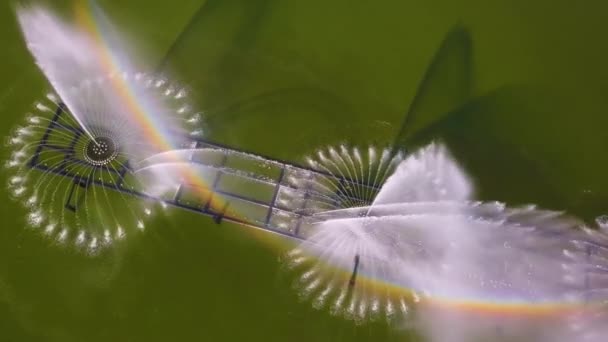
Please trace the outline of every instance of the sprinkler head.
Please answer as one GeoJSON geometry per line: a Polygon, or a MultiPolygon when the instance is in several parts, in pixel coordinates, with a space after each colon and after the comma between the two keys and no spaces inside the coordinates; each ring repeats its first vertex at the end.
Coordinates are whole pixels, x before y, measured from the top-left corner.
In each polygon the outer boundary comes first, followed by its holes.
{"type": "Polygon", "coordinates": [[[107,165],[117,158],[118,152],[118,145],[115,141],[110,138],[106,137],[96,137],[95,139],[90,140],[86,146],[84,156],[87,162],[92,165],[97,166],[103,166],[107,165]]]}

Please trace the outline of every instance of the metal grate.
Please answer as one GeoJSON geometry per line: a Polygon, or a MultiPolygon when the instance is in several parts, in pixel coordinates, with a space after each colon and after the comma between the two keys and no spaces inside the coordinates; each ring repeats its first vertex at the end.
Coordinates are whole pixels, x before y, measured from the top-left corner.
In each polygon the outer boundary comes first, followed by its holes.
{"type": "Polygon", "coordinates": [[[356,181],[345,179],[338,179],[334,176],[314,169],[255,154],[256,156],[273,163],[272,175],[261,178],[252,173],[244,175],[233,171],[237,169],[226,165],[232,162],[231,156],[244,153],[254,155],[246,151],[234,149],[228,146],[197,138],[184,137],[184,146],[199,148],[210,147],[225,153],[217,165],[210,165],[194,158],[193,153],[188,159],[190,163],[204,165],[215,171],[215,177],[209,189],[194,189],[193,185],[184,183],[179,185],[171,198],[151,196],[130,186],[125,178],[130,169],[128,160],[121,162],[118,168],[103,166],[97,167],[112,176],[95,179],[84,177],[64,166],[68,164],[90,166],[87,161],[78,159],[74,149],[77,143],[85,134],[81,128],[60,122],[61,117],[69,114],[65,105],[59,104],[28,165],[34,169],[67,177],[72,179],[65,207],[76,213],[83,199],[84,191],[76,191],[80,188],[86,190],[93,186],[102,187],[145,199],[161,201],[169,205],[212,217],[217,224],[225,220],[300,239],[305,237],[301,230],[303,219],[311,213],[306,210],[310,196],[310,188],[299,188],[289,184],[286,180],[286,174],[311,178],[316,176],[336,178],[341,184],[350,183],[360,185],[356,181]],[[46,149],[63,154],[63,163],[51,167],[44,164],[40,156],[46,149]],[[65,146],[59,146],[49,143],[51,135],[58,130],[71,136],[71,142],[65,146]],[[212,197],[220,195],[225,200],[226,206],[220,209],[211,207],[212,197]],[[287,204],[282,199],[287,193],[298,193],[298,200],[287,204]],[[246,183],[244,187],[260,187],[259,191],[244,191],[230,183],[246,183]],[[188,199],[188,194],[196,193],[197,200],[188,199]],[[227,210],[230,206],[234,210],[227,210]]]}

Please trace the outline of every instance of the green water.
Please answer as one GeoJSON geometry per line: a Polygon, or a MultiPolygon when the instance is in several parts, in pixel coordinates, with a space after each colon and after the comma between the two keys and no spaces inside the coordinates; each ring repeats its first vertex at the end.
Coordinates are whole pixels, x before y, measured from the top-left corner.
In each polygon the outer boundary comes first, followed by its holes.
{"type": "MultiPolygon", "coordinates": [[[[605,1],[525,0],[464,1],[256,0],[163,1],[157,0],[102,1],[100,5],[133,43],[147,69],[164,71],[191,88],[193,105],[205,111],[208,138],[254,152],[296,161],[320,146],[345,142],[355,144],[390,144],[401,131],[401,143],[410,148],[434,139],[443,139],[474,178],[480,198],[502,200],[513,204],[530,202],[551,208],[564,209],[589,220],[608,211],[608,133],[608,44],[608,5],[605,1]],[[406,127],[401,128],[406,112],[410,114],[406,127]]],[[[0,341],[405,341],[409,334],[379,322],[357,325],[299,302],[277,260],[290,245],[273,237],[254,237],[244,228],[228,224],[216,225],[207,218],[175,210],[150,222],[145,233],[98,257],[86,257],[69,249],[53,247],[36,232],[24,229],[25,211],[2,190],[0,245],[0,341]]],[[[23,46],[10,3],[0,6],[0,78],[1,135],[5,137],[47,88],[43,78],[23,46]]],[[[68,13],[66,0],[51,2],[68,13]]]]}

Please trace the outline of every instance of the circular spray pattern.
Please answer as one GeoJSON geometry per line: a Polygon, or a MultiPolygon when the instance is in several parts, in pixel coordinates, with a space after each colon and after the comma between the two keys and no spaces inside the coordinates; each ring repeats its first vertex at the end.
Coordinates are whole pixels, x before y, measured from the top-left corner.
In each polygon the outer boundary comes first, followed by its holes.
{"type": "Polygon", "coordinates": [[[331,146],[317,150],[315,154],[304,158],[309,169],[298,170],[286,177],[287,184],[295,189],[282,199],[283,205],[300,207],[302,212],[308,214],[332,210],[370,205],[377,195],[381,186],[394,171],[397,166],[403,159],[403,154],[399,151],[394,151],[390,148],[379,148],[372,146],[365,148],[351,147],[344,144],[337,146],[331,146]]]}
{"type": "Polygon", "coordinates": [[[12,135],[7,138],[7,146],[12,152],[5,165],[9,172],[8,189],[13,198],[23,203],[27,210],[27,227],[37,230],[56,244],[74,246],[90,254],[112,245],[133,233],[145,230],[145,220],[153,215],[156,208],[164,208],[165,204],[146,200],[130,194],[135,193],[145,194],[151,185],[162,183],[162,177],[152,172],[134,173],[130,166],[152,155],[173,148],[188,148],[202,131],[200,125],[201,113],[193,112],[187,101],[187,91],[163,77],[145,74],[118,73],[92,79],[87,79],[69,89],[65,96],[69,96],[76,107],[70,108],[56,94],[51,93],[35,103],[21,126],[14,129],[12,135]],[[144,121],[153,113],[159,129],[175,132],[175,137],[163,136],[163,140],[151,135],[149,123],[144,121]],[[121,87],[130,89],[131,103],[137,103],[140,108],[125,106],[121,87]],[[155,109],[154,113],[145,112],[150,106],[155,109]],[[77,120],[75,113],[82,113],[77,120]]]}
{"type": "MultiPolygon", "coordinates": [[[[472,202],[472,187],[468,178],[442,145],[431,144],[399,162],[381,183],[369,205],[359,206],[359,202],[349,202],[347,207],[332,205],[317,208],[299,228],[305,239],[284,258],[285,266],[295,279],[293,285],[302,299],[310,301],[313,307],[360,322],[385,317],[388,321],[398,317],[426,320],[433,313],[428,308],[447,308],[457,314],[467,312],[480,314],[485,318],[489,312],[509,313],[516,309],[518,315],[535,316],[538,312],[563,313],[566,318],[573,312],[584,310],[587,303],[605,303],[608,284],[607,260],[608,235],[585,228],[584,222],[563,213],[539,209],[534,206],[511,208],[500,202],[472,202]]],[[[349,160],[364,159],[353,155],[347,156],[335,150],[320,155],[310,166],[323,162],[325,170],[338,170],[340,165],[350,165],[350,174],[357,170],[349,160]]],[[[322,198],[344,197],[339,187],[327,188],[322,198]]],[[[341,175],[349,176],[344,166],[341,175]]]]}
{"type": "Polygon", "coordinates": [[[388,285],[366,280],[366,274],[381,269],[381,273],[391,272],[390,259],[383,259],[375,254],[374,247],[359,243],[361,239],[366,240],[366,230],[338,224],[332,226],[322,223],[325,219],[316,216],[341,210],[354,209],[355,217],[365,217],[365,212],[378,196],[383,185],[405,158],[400,150],[370,146],[365,148],[353,147],[343,144],[319,149],[312,155],[305,158],[308,168],[288,176],[286,182],[297,191],[290,191],[291,196],[285,198],[283,204],[302,208],[301,212],[309,217],[300,227],[300,235],[306,238],[299,247],[288,253],[284,259],[284,265],[288,273],[295,276],[292,286],[296,289],[301,300],[310,301],[315,309],[327,309],[331,314],[343,316],[361,323],[368,320],[384,318],[390,321],[402,319],[410,314],[412,303],[420,300],[416,292],[405,293],[392,290],[388,285]],[[329,238],[319,238],[320,232],[333,233],[329,238]],[[331,251],[341,256],[336,258],[331,251]]]}
{"type": "Polygon", "coordinates": [[[118,145],[115,141],[110,138],[101,136],[91,140],[87,143],[84,155],[85,159],[92,165],[99,166],[109,165],[108,164],[115,160],[118,155],[118,145]]]}

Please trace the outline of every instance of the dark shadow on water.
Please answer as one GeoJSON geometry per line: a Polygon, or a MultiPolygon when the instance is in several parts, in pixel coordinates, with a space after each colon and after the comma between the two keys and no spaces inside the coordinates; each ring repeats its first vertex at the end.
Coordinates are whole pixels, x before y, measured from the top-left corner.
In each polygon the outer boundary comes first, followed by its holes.
{"type": "Polygon", "coordinates": [[[197,11],[190,19],[168,50],[157,68],[157,72],[171,74],[174,69],[187,69],[182,71],[190,81],[189,87],[197,92],[196,96],[204,105],[212,108],[231,101],[238,94],[243,82],[247,81],[247,75],[261,63],[260,58],[251,51],[257,42],[260,28],[270,11],[273,0],[250,1],[238,0],[210,0],[204,2],[197,11]],[[188,78],[187,74],[192,74],[197,76],[188,78]]]}
{"type": "Polygon", "coordinates": [[[295,104],[304,105],[310,108],[314,108],[324,115],[330,115],[337,112],[349,112],[354,110],[350,105],[334,94],[324,90],[312,87],[302,87],[284,88],[273,90],[253,96],[244,100],[233,103],[224,108],[214,108],[208,111],[210,117],[208,123],[214,127],[226,128],[221,125],[229,126],[242,115],[242,112],[252,111],[258,108],[270,107],[271,110],[261,114],[269,117],[259,119],[267,120],[271,119],[271,116],[278,114],[273,108],[287,110],[295,104]]]}
{"type": "Polygon", "coordinates": [[[294,152],[300,154],[308,152],[311,146],[315,147],[324,144],[323,138],[336,134],[340,129],[336,122],[327,119],[338,113],[347,113],[354,110],[350,105],[334,94],[319,88],[303,86],[302,87],[284,88],[272,90],[233,103],[225,107],[210,108],[206,112],[206,126],[214,128],[208,132],[209,138],[223,141],[228,144],[287,159],[292,157],[294,152]],[[243,132],[270,132],[266,139],[261,139],[255,134],[246,134],[243,132]],[[275,129],[275,127],[292,127],[293,129],[285,130],[275,129]],[[277,149],[277,144],[281,144],[285,149],[286,155],[281,149],[277,149]],[[315,127],[314,131],[309,127],[315,127]]]}
{"type": "MultiPolygon", "coordinates": [[[[589,168],[585,168],[582,162],[578,163],[576,155],[565,150],[564,146],[577,143],[566,137],[562,139],[551,137],[547,132],[553,123],[551,113],[556,113],[558,104],[553,96],[533,88],[521,86],[508,86],[493,91],[470,101],[447,115],[441,120],[410,137],[407,147],[415,148],[438,138],[443,140],[472,177],[478,190],[477,198],[484,200],[498,200],[513,204],[524,204],[533,203],[543,207],[568,211],[589,221],[606,210],[608,195],[605,187],[598,186],[585,191],[584,183],[599,184],[606,181],[589,168]]],[[[594,153],[589,146],[589,153],[594,153]]]]}
{"type": "Polygon", "coordinates": [[[469,32],[465,27],[456,26],[447,33],[440,46],[430,63],[420,83],[417,91],[406,113],[398,134],[395,140],[395,146],[400,148],[407,147],[407,141],[410,136],[445,117],[449,112],[463,104],[469,99],[472,93],[473,81],[473,64],[472,57],[473,43],[469,32]]]}
{"type": "Polygon", "coordinates": [[[538,169],[536,160],[527,157],[525,151],[519,150],[494,136],[489,136],[482,122],[483,117],[506,115],[516,107],[514,94],[515,90],[510,88],[503,88],[472,100],[461,107],[449,113],[443,120],[432,125],[412,137],[408,144],[410,148],[423,145],[439,137],[449,146],[456,159],[460,161],[474,178],[478,189],[483,189],[477,194],[480,199],[491,200],[499,199],[511,203],[544,203],[555,207],[559,207],[560,202],[552,192],[550,186],[544,182],[543,175],[538,169]]]}
{"type": "Polygon", "coordinates": [[[439,138],[447,144],[455,156],[465,167],[477,186],[477,198],[484,200],[498,200],[514,204],[534,203],[544,207],[568,211],[590,221],[598,215],[608,212],[608,178],[599,171],[603,165],[608,165],[608,159],[602,149],[602,123],[607,120],[590,117],[584,113],[574,116],[579,110],[574,101],[565,94],[558,94],[549,89],[541,89],[530,86],[505,86],[473,99],[473,44],[470,33],[466,28],[457,26],[446,35],[429,65],[407,112],[394,143],[395,150],[400,149],[412,150],[439,138]],[[583,138],[576,138],[580,132],[587,135],[583,138]]]}
{"type": "Polygon", "coordinates": [[[316,147],[335,142],[339,137],[348,137],[350,143],[361,143],[375,136],[382,143],[393,141],[395,147],[411,150],[424,141],[442,139],[465,166],[477,184],[479,198],[517,203],[535,203],[547,207],[570,210],[587,218],[608,209],[608,179],[600,171],[608,167],[608,158],[602,148],[602,119],[568,115],[579,111],[576,106],[567,109],[561,105],[563,96],[544,97],[519,87],[503,88],[473,99],[474,81],[473,41],[469,29],[457,25],[447,33],[431,58],[394,140],[394,126],[374,126],[374,119],[366,111],[351,103],[338,88],[324,85],[325,78],[303,61],[283,60],[259,48],[265,20],[273,15],[273,0],[265,0],[256,5],[244,0],[213,1],[204,4],[168,52],[163,71],[178,66],[181,74],[189,75],[192,100],[205,112],[206,133],[210,139],[283,159],[308,153],[316,147]],[[584,132],[598,139],[577,139],[575,132],[584,132]],[[595,157],[580,158],[580,150],[595,157]],[[269,132],[262,135],[255,132],[269,132]]]}
{"type": "MultiPolygon", "coordinates": [[[[174,54],[179,52],[179,50],[188,48],[186,45],[192,41],[192,36],[197,34],[197,26],[204,25],[206,20],[212,20],[214,16],[221,15],[227,15],[222,13],[227,7],[231,17],[239,16],[244,19],[239,21],[239,25],[233,33],[231,40],[232,45],[250,45],[254,40],[257,28],[264,17],[272,0],[264,0],[255,2],[238,0],[209,0],[203,2],[198,9],[190,18],[182,30],[168,49],[158,66],[158,71],[164,70],[167,66],[174,54]]],[[[212,36],[215,33],[208,30],[208,34],[212,36]]]]}

